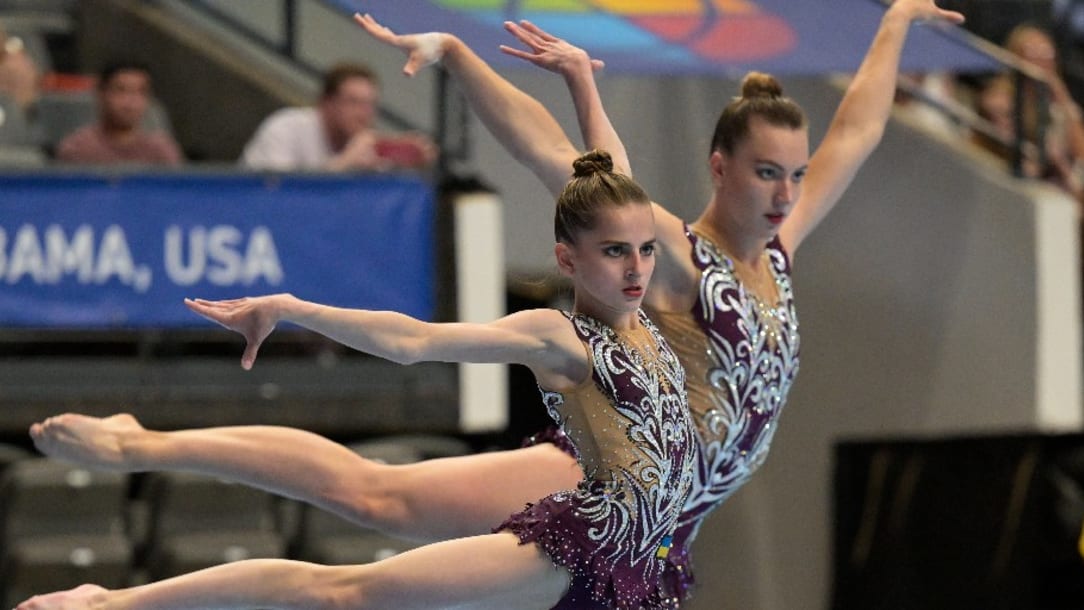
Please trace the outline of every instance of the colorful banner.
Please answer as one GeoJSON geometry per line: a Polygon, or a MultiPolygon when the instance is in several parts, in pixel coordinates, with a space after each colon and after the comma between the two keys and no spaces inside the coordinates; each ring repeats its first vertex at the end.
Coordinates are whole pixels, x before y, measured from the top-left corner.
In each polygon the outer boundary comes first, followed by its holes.
{"type": "Polygon", "coordinates": [[[183,297],[218,299],[282,292],[329,304],[399,311],[428,320],[433,311],[433,196],[431,187],[416,177],[390,176],[375,177],[216,175],[92,176],[36,174],[28,176],[0,176],[0,325],[46,327],[165,327],[209,324],[182,305],[183,297]]]}
{"type": "MultiPolygon", "coordinates": [[[[737,78],[752,69],[778,74],[820,74],[855,71],[871,42],[884,11],[884,4],[876,0],[400,0],[381,2],[370,0],[333,0],[345,13],[368,12],[397,32],[449,31],[460,36],[486,60],[497,65],[527,65],[498,52],[498,44],[519,45],[502,27],[503,21],[526,19],[605,60],[608,71],[653,74],[711,74],[737,78]]],[[[905,71],[977,71],[994,69],[996,63],[964,42],[961,30],[953,26],[919,25],[912,30],[901,65],[905,71]]]]}

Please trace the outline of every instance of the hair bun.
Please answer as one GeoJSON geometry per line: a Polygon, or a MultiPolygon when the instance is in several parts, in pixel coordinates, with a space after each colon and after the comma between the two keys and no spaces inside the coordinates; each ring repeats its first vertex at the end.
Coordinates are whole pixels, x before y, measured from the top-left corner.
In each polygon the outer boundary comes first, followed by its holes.
{"type": "Polygon", "coordinates": [[[758,97],[764,97],[773,98],[782,97],[783,93],[782,86],[772,75],[760,72],[749,72],[743,79],[741,85],[741,93],[742,97],[748,99],[758,97]]]}
{"type": "Polygon", "coordinates": [[[612,158],[610,154],[604,151],[596,149],[586,153],[573,162],[573,177],[583,177],[592,175],[598,173],[612,173],[614,167],[612,158]]]}

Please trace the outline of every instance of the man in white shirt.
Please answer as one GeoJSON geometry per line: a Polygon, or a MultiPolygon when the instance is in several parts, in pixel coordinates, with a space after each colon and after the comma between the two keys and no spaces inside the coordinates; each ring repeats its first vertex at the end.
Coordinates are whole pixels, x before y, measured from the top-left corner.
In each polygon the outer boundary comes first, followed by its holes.
{"type": "Polygon", "coordinates": [[[354,63],[339,63],[325,73],[322,94],[315,106],[280,109],[265,119],[245,147],[240,163],[251,169],[281,171],[374,171],[394,169],[419,169],[430,165],[436,157],[436,148],[429,138],[420,134],[389,134],[377,132],[374,128],[379,99],[379,86],[375,73],[365,65],[354,63]]]}

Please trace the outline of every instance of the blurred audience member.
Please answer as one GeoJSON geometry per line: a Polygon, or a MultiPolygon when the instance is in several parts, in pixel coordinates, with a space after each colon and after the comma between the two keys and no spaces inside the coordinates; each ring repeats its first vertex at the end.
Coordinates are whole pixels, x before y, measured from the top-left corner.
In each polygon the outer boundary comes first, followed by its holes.
{"type": "Polygon", "coordinates": [[[56,157],[59,162],[79,164],[141,164],[177,166],[183,159],[180,148],[171,135],[161,130],[148,130],[143,124],[152,100],[152,84],[149,68],[137,62],[121,62],[108,65],[100,74],[97,86],[98,117],[96,122],[83,126],[62,140],[57,148],[56,157]]]}
{"type": "MultiPolygon", "coordinates": [[[[1016,131],[1014,119],[1015,89],[1012,76],[1008,74],[996,74],[982,81],[974,97],[975,112],[988,122],[988,131],[974,130],[972,140],[982,148],[1006,160],[1011,160],[1016,131]]],[[[1038,156],[1033,148],[1025,151],[1025,163],[1024,174],[1029,177],[1039,177],[1038,156]]]]}
{"type": "MultiPolygon", "coordinates": [[[[1021,111],[1023,136],[1029,143],[1043,142],[1042,155],[1035,155],[1037,164],[1032,171],[1040,177],[1059,185],[1079,199],[1084,200],[1084,123],[1079,105],[1073,99],[1060,72],[1056,47],[1050,34],[1040,27],[1030,24],[1023,24],[1014,28],[1006,39],[1005,48],[1041,71],[1045,78],[1044,84],[1025,79],[1021,111]]],[[[986,86],[998,89],[985,97],[1000,98],[1002,106],[1006,97],[1009,111],[1008,133],[1015,135],[1012,113],[1015,103],[1015,89],[1013,83],[997,79],[986,86]]]]}
{"type": "Polygon", "coordinates": [[[41,71],[25,50],[22,40],[14,36],[9,37],[0,22],[0,95],[6,96],[15,101],[24,112],[28,113],[40,95],[41,71]]]}
{"type": "Polygon", "coordinates": [[[897,110],[906,115],[929,130],[957,136],[961,128],[952,118],[952,112],[959,112],[960,103],[957,98],[955,76],[948,72],[929,72],[927,73],[901,73],[899,79],[901,87],[897,92],[896,101],[897,110]]]}
{"type": "Polygon", "coordinates": [[[420,134],[389,134],[377,132],[374,127],[379,99],[379,84],[374,72],[365,65],[353,63],[340,63],[325,73],[322,94],[315,106],[280,109],[265,119],[245,148],[241,160],[243,165],[253,169],[283,171],[314,170],[348,171],[359,170],[414,169],[429,166],[436,159],[436,148],[430,139],[420,134]]]}

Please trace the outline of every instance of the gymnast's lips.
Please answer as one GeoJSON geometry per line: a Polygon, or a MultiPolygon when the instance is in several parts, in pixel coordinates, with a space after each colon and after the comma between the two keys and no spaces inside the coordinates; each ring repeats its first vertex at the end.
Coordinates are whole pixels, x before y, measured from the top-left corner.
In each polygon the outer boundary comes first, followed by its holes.
{"type": "Polygon", "coordinates": [[[636,285],[625,287],[622,291],[626,296],[634,298],[639,298],[643,296],[644,290],[642,286],[636,285]]]}

